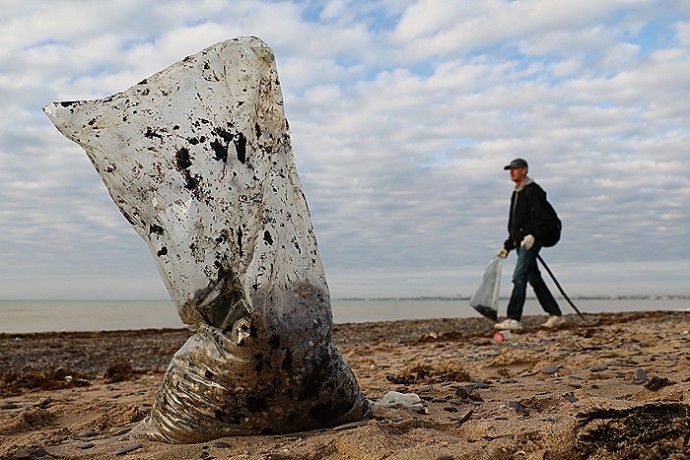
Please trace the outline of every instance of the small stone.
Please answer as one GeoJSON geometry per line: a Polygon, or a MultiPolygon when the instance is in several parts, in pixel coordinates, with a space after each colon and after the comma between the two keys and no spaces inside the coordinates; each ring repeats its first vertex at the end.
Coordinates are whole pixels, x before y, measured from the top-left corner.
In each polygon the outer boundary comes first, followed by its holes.
{"type": "Polygon", "coordinates": [[[134,443],[119,448],[115,451],[115,455],[123,455],[130,452],[134,451],[142,447],[142,443],[134,443]]]}
{"type": "Polygon", "coordinates": [[[77,444],[77,447],[81,449],[88,449],[94,447],[95,445],[93,442],[89,441],[85,442],[81,442],[77,444]]]}
{"type": "Polygon", "coordinates": [[[1,406],[0,405],[0,409],[5,410],[10,410],[19,409],[20,407],[20,406],[14,403],[8,403],[1,406]]]}
{"type": "Polygon", "coordinates": [[[130,430],[131,432],[131,428],[121,428],[113,433],[114,436],[119,436],[125,434],[127,434],[130,430]]]}
{"type": "Polygon", "coordinates": [[[508,406],[516,410],[517,412],[526,417],[529,416],[529,413],[525,407],[521,404],[517,402],[513,401],[508,401],[508,406]]]}
{"type": "Polygon", "coordinates": [[[577,402],[579,401],[577,397],[570,393],[563,395],[563,398],[567,400],[568,402],[573,403],[577,402]]]}
{"type": "Polygon", "coordinates": [[[555,365],[549,365],[541,369],[541,372],[547,374],[554,374],[558,372],[559,371],[559,367],[555,365]]]}
{"type": "Polygon", "coordinates": [[[92,430],[88,430],[86,431],[85,431],[78,433],[78,437],[82,438],[86,438],[96,436],[96,432],[92,430]]]}
{"type": "Polygon", "coordinates": [[[419,404],[411,407],[411,410],[417,413],[422,414],[428,414],[429,412],[427,408],[420,404],[419,404]]]}
{"type": "Polygon", "coordinates": [[[212,447],[217,448],[230,448],[231,446],[229,443],[221,441],[217,441],[212,444],[212,447]]]}
{"type": "Polygon", "coordinates": [[[340,431],[357,428],[368,424],[368,422],[365,418],[361,420],[356,421],[343,424],[333,427],[334,432],[335,431],[340,431]]]}
{"type": "Polygon", "coordinates": [[[473,388],[468,389],[467,387],[461,387],[456,389],[455,395],[461,398],[467,398],[473,389],[473,388]]]}
{"type": "Polygon", "coordinates": [[[592,372],[600,372],[608,369],[608,366],[604,365],[595,365],[597,366],[593,366],[590,370],[592,372]]]}
{"type": "Polygon", "coordinates": [[[474,411],[474,409],[471,409],[464,415],[454,420],[458,426],[463,424],[464,423],[469,420],[474,411]]]}
{"type": "Polygon", "coordinates": [[[487,389],[491,388],[491,385],[487,383],[483,382],[478,382],[474,384],[471,386],[475,389],[487,389]]]}
{"type": "Polygon", "coordinates": [[[672,385],[677,383],[668,379],[668,378],[656,376],[652,376],[652,378],[644,384],[645,388],[651,391],[656,391],[666,386],[672,385]]]}
{"type": "Polygon", "coordinates": [[[638,384],[642,384],[648,381],[648,376],[645,370],[641,368],[639,368],[635,370],[635,383],[638,384]]]}
{"type": "Polygon", "coordinates": [[[42,447],[38,447],[34,452],[35,457],[41,458],[46,456],[46,452],[44,448],[42,447]]]}
{"type": "Polygon", "coordinates": [[[437,460],[454,460],[454,457],[449,455],[444,455],[437,457],[437,460]]]}
{"type": "Polygon", "coordinates": [[[432,391],[433,389],[433,387],[429,385],[421,387],[416,391],[423,393],[427,393],[432,391]]]}
{"type": "Polygon", "coordinates": [[[15,458],[20,459],[24,459],[29,458],[31,457],[31,453],[25,449],[19,449],[15,454],[15,458]]]}
{"type": "Polygon", "coordinates": [[[573,388],[578,389],[582,388],[582,385],[578,383],[573,382],[569,382],[568,385],[569,386],[573,388]]]}
{"type": "Polygon", "coordinates": [[[481,396],[474,394],[470,394],[469,396],[468,394],[468,399],[476,403],[483,403],[484,401],[484,400],[481,396]]]}
{"type": "Polygon", "coordinates": [[[49,398],[48,398],[37,404],[36,407],[38,407],[44,409],[48,408],[52,402],[53,401],[49,398]]]}

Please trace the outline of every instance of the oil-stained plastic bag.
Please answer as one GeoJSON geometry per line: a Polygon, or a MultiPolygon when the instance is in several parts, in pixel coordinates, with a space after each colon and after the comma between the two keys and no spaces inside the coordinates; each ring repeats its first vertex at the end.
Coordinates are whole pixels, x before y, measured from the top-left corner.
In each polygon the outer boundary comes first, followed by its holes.
{"type": "Polygon", "coordinates": [[[481,284],[470,301],[470,305],[483,316],[495,322],[498,320],[498,306],[502,265],[503,259],[497,256],[495,256],[486,268],[481,284]]]}

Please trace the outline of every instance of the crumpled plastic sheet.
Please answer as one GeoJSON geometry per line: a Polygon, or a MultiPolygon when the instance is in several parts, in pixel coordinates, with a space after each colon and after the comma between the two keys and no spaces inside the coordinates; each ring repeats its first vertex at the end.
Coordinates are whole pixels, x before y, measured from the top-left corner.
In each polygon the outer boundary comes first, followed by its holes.
{"type": "Polygon", "coordinates": [[[132,434],[170,442],[198,442],[228,435],[290,432],[355,421],[369,413],[369,407],[347,362],[331,341],[332,319],[330,297],[304,193],[296,171],[274,56],[270,48],[256,37],[244,37],[221,42],[166,68],[125,91],[100,100],[55,102],[43,109],[61,133],[83,147],[119,210],[147,244],[182,321],[196,332],[172,358],[150,415],[133,430],[132,434]]]}
{"type": "Polygon", "coordinates": [[[469,302],[472,307],[483,316],[495,322],[498,320],[498,309],[500,289],[501,276],[503,259],[497,256],[495,256],[488,265],[483,275],[482,282],[469,302]]]}

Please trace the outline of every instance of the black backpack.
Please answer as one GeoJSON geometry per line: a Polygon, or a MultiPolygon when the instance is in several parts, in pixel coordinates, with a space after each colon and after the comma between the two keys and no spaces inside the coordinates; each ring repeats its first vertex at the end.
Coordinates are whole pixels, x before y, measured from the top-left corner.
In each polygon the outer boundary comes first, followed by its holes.
{"type": "Polygon", "coordinates": [[[562,228],[562,223],[555,210],[545,197],[545,208],[549,216],[550,222],[550,229],[548,235],[545,236],[541,246],[545,247],[552,247],[556,245],[559,241],[561,236],[562,228]]]}

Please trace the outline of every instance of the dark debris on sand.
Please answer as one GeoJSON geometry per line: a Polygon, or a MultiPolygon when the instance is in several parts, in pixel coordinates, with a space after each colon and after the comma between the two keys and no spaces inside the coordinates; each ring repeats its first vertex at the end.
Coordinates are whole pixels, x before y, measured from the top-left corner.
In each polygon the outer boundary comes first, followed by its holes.
{"type": "MultiPolygon", "coordinates": [[[[88,379],[105,378],[112,382],[136,378],[140,373],[164,371],[173,355],[192,334],[188,329],[154,329],[88,332],[58,332],[15,334],[0,333],[0,396],[18,395],[23,389],[52,389],[88,385],[88,379]]],[[[463,342],[488,337],[492,332],[493,323],[481,317],[473,318],[446,318],[422,320],[403,320],[388,322],[335,324],[332,329],[334,343],[342,348],[378,342],[411,345],[430,342],[463,342]]],[[[586,315],[586,322],[574,316],[567,326],[574,334],[585,337],[594,334],[599,326],[611,324],[623,324],[628,321],[664,321],[683,312],[658,312],[608,313],[586,315]]],[[[392,377],[413,381],[432,381],[428,371],[424,376],[424,369],[411,369],[410,374],[392,377]]],[[[544,316],[528,316],[523,318],[524,334],[537,329],[544,320],[544,316]]],[[[461,372],[457,368],[446,372],[461,372]]]]}

